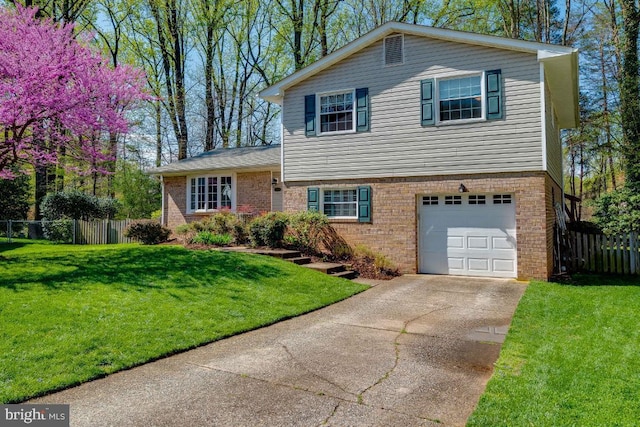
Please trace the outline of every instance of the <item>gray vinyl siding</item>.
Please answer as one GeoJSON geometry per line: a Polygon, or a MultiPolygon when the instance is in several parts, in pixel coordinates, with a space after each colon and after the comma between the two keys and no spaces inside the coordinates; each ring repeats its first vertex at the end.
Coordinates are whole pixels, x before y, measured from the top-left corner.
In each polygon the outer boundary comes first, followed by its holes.
{"type": "Polygon", "coordinates": [[[562,146],[559,131],[556,125],[557,121],[554,116],[554,110],[550,94],[545,84],[545,118],[546,140],[547,170],[552,179],[562,188],[562,180],[563,176],[562,169],[562,146]]]}
{"type": "Polygon", "coordinates": [[[377,42],[330,68],[289,89],[285,93],[283,115],[285,181],[402,176],[421,176],[466,173],[529,171],[543,170],[539,63],[534,55],[405,35],[405,64],[385,67],[382,62],[382,41],[377,42]],[[420,121],[420,80],[451,74],[482,72],[501,68],[503,80],[503,102],[506,114],[504,119],[471,123],[422,127],[420,121]],[[305,137],[304,130],[304,96],[323,92],[363,87],[369,88],[370,104],[370,132],[305,137]]]}

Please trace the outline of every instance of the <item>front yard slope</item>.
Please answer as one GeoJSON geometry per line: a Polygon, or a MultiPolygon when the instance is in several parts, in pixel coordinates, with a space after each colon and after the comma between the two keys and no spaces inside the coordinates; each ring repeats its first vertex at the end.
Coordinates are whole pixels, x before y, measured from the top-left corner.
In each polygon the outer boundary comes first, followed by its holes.
{"type": "Polygon", "coordinates": [[[144,247],[136,245],[84,246],[15,244],[0,246],[0,403],[19,402],[184,350],[301,314],[338,301],[364,290],[365,286],[342,279],[337,279],[273,258],[247,254],[212,251],[191,251],[175,246],[144,247]]]}
{"type": "Polygon", "coordinates": [[[591,275],[576,278],[577,286],[535,282],[529,286],[518,307],[493,375],[477,409],[467,423],[471,426],[635,426],[640,418],[640,290],[640,279],[602,278],[591,275]]]}

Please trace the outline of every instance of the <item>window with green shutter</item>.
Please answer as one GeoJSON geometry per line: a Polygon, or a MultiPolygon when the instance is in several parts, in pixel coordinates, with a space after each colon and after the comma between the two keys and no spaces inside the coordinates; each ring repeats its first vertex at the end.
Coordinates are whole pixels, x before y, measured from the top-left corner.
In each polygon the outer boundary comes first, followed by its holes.
{"type": "Polygon", "coordinates": [[[369,131],[369,99],[368,88],[361,88],[355,90],[356,98],[356,106],[357,118],[356,131],[358,132],[369,131]]]}
{"type": "Polygon", "coordinates": [[[316,135],[316,116],[315,103],[316,95],[306,95],[305,98],[305,136],[312,136],[316,135]]]}
{"type": "Polygon", "coordinates": [[[335,133],[362,132],[368,131],[370,127],[370,104],[368,88],[359,88],[349,91],[329,92],[305,96],[305,136],[311,136],[335,133]]]}
{"type": "Polygon", "coordinates": [[[371,197],[372,191],[370,186],[360,186],[353,188],[333,188],[321,189],[313,187],[307,188],[307,209],[310,211],[320,211],[330,218],[339,219],[349,219],[358,220],[358,222],[371,222],[372,215],[371,204],[371,197]]]}
{"type": "Polygon", "coordinates": [[[427,79],[421,81],[421,122],[422,126],[430,126],[435,124],[435,120],[434,91],[434,79],[427,79]]]}
{"type": "Polygon", "coordinates": [[[320,212],[320,192],[319,188],[307,188],[307,210],[311,211],[320,212]]]}
{"type": "Polygon", "coordinates": [[[420,85],[421,107],[421,126],[429,126],[442,123],[501,119],[504,115],[504,103],[502,91],[502,77],[501,70],[491,70],[484,73],[421,80],[420,85]]]}
{"type": "Polygon", "coordinates": [[[487,120],[500,119],[503,117],[502,96],[502,81],[501,70],[492,70],[486,72],[486,98],[487,120]]]}
{"type": "Polygon", "coordinates": [[[357,188],[358,198],[358,222],[371,222],[372,215],[371,214],[371,186],[361,186],[357,188]]]}

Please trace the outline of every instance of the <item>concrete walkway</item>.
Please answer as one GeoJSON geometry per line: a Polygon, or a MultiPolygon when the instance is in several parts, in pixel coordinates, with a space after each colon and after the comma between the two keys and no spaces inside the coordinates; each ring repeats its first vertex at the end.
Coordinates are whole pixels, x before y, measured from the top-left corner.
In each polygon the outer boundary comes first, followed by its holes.
{"type": "Polygon", "coordinates": [[[463,425],[475,407],[489,377],[514,310],[525,288],[524,284],[507,280],[408,275],[380,284],[354,297],[316,312],[231,338],[35,400],[34,403],[67,403],[71,405],[71,426],[79,426],[456,426],[463,425]]]}

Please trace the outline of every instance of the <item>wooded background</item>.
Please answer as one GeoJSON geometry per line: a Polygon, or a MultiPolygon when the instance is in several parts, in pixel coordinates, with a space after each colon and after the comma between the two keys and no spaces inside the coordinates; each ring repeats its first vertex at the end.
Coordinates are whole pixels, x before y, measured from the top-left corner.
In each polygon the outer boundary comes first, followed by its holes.
{"type": "Polygon", "coordinates": [[[109,135],[103,143],[117,148],[118,161],[111,165],[112,175],[76,176],[71,172],[57,168],[40,178],[41,193],[71,188],[90,191],[99,196],[121,195],[133,176],[140,180],[140,171],[216,148],[279,143],[279,108],[256,97],[260,90],[388,21],[398,21],[575,47],[580,49],[580,95],[581,123],[579,128],[563,133],[567,192],[582,198],[593,199],[622,185],[626,176],[635,171],[630,165],[637,164],[639,131],[637,41],[639,15],[634,0],[259,0],[0,0],[0,5],[14,7],[16,3],[40,8],[39,16],[51,18],[57,22],[75,22],[77,33],[92,33],[94,42],[108,57],[112,65],[127,63],[141,68],[146,72],[147,85],[154,98],[130,115],[134,125],[128,135],[109,135]]]}

